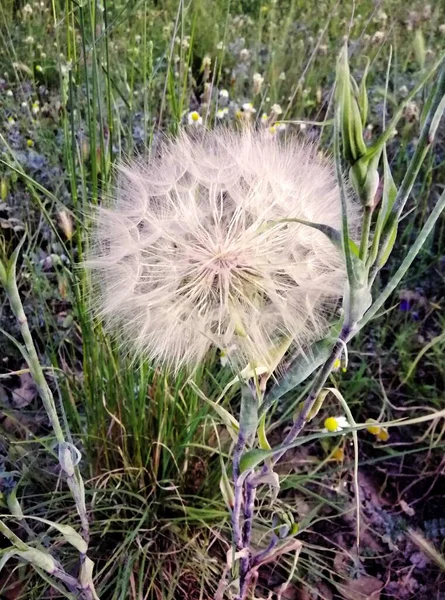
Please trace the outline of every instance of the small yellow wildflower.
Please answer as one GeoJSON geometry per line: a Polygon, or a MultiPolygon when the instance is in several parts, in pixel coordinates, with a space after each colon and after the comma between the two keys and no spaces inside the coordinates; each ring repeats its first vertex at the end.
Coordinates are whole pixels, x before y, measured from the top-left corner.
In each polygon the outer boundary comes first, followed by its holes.
{"type": "Polygon", "coordinates": [[[387,441],[389,438],[389,434],[385,428],[380,426],[376,420],[372,419],[367,419],[366,423],[369,424],[366,429],[371,434],[377,437],[378,440],[383,441],[387,441]]]}
{"type": "Polygon", "coordinates": [[[33,147],[34,145],[34,141],[31,139],[27,139],[27,143],[26,141],[28,147],[33,147]]]}
{"type": "Polygon", "coordinates": [[[389,437],[389,433],[388,432],[385,428],[381,428],[380,432],[376,436],[379,441],[383,441],[384,442],[388,441],[389,437]]]}
{"type": "Polygon", "coordinates": [[[342,447],[337,447],[332,454],[332,458],[336,461],[339,462],[343,462],[343,461],[345,457],[344,451],[342,447]]]}

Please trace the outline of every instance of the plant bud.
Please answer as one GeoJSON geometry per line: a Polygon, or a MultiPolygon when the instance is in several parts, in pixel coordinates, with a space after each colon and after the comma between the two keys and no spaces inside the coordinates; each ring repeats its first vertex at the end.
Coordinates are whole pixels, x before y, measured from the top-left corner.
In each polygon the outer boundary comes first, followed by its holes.
{"type": "Polygon", "coordinates": [[[349,175],[351,183],[363,206],[373,206],[374,202],[374,198],[378,188],[380,179],[378,171],[374,164],[376,162],[368,159],[365,160],[361,159],[351,167],[349,175]]]}
{"type": "Polygon", "coordinates": [[[340,124],[343,146],[343,154],[345,159],[353,166],[362,156],[366,154],[367,148],[363,138],[363,130],[362,113],[368,109],[365,106],[361,112],[359,102],[359,90],[357,85],[351,77],[349,67],[347,53],[347,47],[345,46],[340,55],[337,67],[336,86],[336,101],[340,114],[341,123],[340,124]]]}

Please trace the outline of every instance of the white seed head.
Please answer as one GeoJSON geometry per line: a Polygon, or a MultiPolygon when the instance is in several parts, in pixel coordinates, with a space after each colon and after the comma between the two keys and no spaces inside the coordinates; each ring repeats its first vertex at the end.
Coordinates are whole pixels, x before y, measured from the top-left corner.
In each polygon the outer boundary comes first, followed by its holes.
{"type": "MultiPolygon", "coordinates": [[[[287,221],[294,218],[341,228],[341,212],[339,194],[331,164],[319,158],[315,148],[246,128],[237,134],[219,126],[214,132],[202,130],[194,135],[181,134],[176,140],[166,141],[155,157],[128,163],[119,167],[113,202],[97,211],[87,264],[92,271],[94,307],[97,315],[128,344],[140,354],[174,369],[199,364],[211,346],[217,346],[239,367],[272,364],[277,350],[290,342],[303,351],[308,342],[323,334],[344,288],[345,270],[343,258],[324,234],[306,225],[287,221]]],[[[350,219],[356,222],[357,210],[350,205],[350,219]]]]}

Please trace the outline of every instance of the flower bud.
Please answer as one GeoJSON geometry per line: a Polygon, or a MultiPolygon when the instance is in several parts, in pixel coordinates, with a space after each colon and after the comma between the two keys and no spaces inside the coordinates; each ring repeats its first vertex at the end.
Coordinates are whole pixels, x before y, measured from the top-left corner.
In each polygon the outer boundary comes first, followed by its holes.
{"type": "Polygon", "coordinates": [[[351,80],[347,54],[347,47],[345,46],[340,55],[337,67],[336,88],[336,101],[340,114],[341,121],[340,125],[342,138],[344,158],[352,165],[366,153],[367,148],[363,138],[363,128],[362,115],[359,104],[359,92],[358,87],[354,80],[351,80]]]}
{"type": "Polygon", "coordinates": [[[370,160],[364,157],[350,168],[350,181],[363,206],[372,206],[374,203],[374,198],[378,188],[380,179],[378,171],[374,164],[375,161],[370,160]]]}

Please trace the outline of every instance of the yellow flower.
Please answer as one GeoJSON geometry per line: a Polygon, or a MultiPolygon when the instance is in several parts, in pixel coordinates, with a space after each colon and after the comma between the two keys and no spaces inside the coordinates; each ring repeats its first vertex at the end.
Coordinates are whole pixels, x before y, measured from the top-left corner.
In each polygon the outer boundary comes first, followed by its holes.
{"type": "Polygon", "coordinates": [[[376,436],[378,440],[383,441],[387,441],[389,438],[389,434],[386,429],[380,426],[376,420],[370,418],[365,422],[369,424],[366,429],[371,434],[376,436]]]}
{"type": "Polygon", "coordinates": [[[345,455],[344,456],[344,451],[342,447],[337,447],[332,454],[332,458],[336,461],[339,462],[343,462],[345,455]]]}
{"type": "Polygon", "coordinates": [[[383,441],[384,442],[388,441],[389,437],[389,433],[388,432],[385,428],[381,428],[380,432],[378,433],[376,437],[377,437],[379,441],[383,441]]]}

